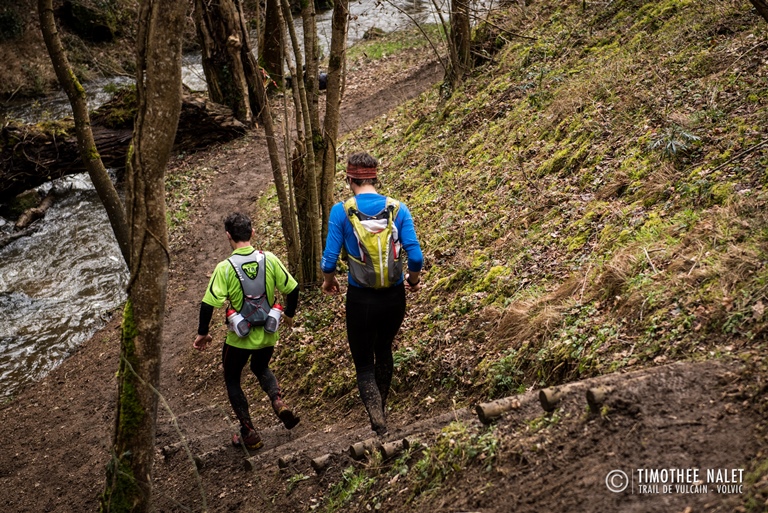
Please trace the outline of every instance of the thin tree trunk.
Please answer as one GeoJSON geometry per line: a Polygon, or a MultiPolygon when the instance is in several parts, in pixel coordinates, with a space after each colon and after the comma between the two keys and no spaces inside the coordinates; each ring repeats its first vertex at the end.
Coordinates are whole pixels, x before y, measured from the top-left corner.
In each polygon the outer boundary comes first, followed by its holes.
{"type": "Polygon", "coordinates": [[[58,81],[67,94],[73,110],[79,153],[97,192],[105,208],[114,234],[126,263],[130,263],[130,256],[128,226],[124,207],[112,182],[102,162],[95,144],[90,124],[85,92],[73,72],[59,37],[53,14],[52,0],[38,0],[38,8],[42,32],[58,81]]]}
{"type": "Polygon", "coordinates": [[[282,70],[281,47],[280,34],[281,30],[280,23],[280,0],[266,0],[265,21],[264,25],[263,42],[258,48],[259,58],[259,62],[274,81],[278,83],[282,83],[282,70]]]}
{"type": "MultiPolygon", "coordinates": [[[[312,227],[309,234],[301,232],[302,221],[299,222],[301,242],[301,252],[302,268],[304,272],[304,283],[315,283],[318,279],[320,258],[322,253],[321,226],[321,212],[319,203],[318,180],[318,174],[315,167],[314,145],[312,140],[307,140],[304,146],[306,152],[305,157],[305,175],[307,183],[307,191],[311,208],[298,211],[299,216],[308,216],[309,223],[304,224],[312,227]]],[[[304,125],[304,133],[315,138],[310,113],[308,94],[301,78],[302,58],[300,49],[293,25],[288,23],[289,32],[291,37],[298,76],[294,81],[298,86],[304,125]]],[[[290,7],[287,0],[282,0],[283,15],[286,20],[290,18],[290,7]]],[[[308,27],[304,25],[305,45],[307,44],[306,32],[308,27]]],[[[302,192],[296,191],[297,196],[302,192]]],[[[318,81],[316,75],[314,82],[318,81]]],[[[306,73],[310,73],[309,68],[306,73]]]]}
{"type": "Polygon", "coordinates": [[[118,400],[112,461],[108,464],[106,489],[102,499],[102,510],[107,512],[126,511],[150,511],[155,434],[158,398],[155,392],[160,380],[161,348],[168,276],[169,259],[165,204],[165,171],[176,131],[181,107],[181,40],[185,20],[186,2],[182,0],[143,0],[140,6],[137,40],[137,88],[138,108],[132,147],[129,153],[126,179],[127,191],[126,196],[127,214],[130,224],[131,272],[122,330],[121,353],[118,381],[118,400]]]}
{"type": "MultiPolygon", "coordinates": [[[[250,47],[247,39],[242,48],[242,59],[249,88],[254,91],[258,103],[261,107],[259,117],[264,128],[270,161],[272,169],[281,215],[281,222],[285,239],[289,263],[292,272],[299,274],[300,246],[298,231],[296,225],[295,218],[291,216],[290,202],[282,172],[282,168],[279,157],[280,153],[271,108],[258,65],[250,47]]],[[[239,21],[241,25],[241,30],[245,31],[245,21],[241,6],[238,3],[239,15],[239,21]]]]}
{"type": "MultiPolygon", "coordinates": [[[[319,48],[317,42],[317,32],[315,2],[311,0],[302,0],[301,9],[304,43],[305,67],[304,81],[309,114],[309,118],[311,130],[311,140],[307,143],[312,146],[312,159],[311,164],[315,171],[309,173],[316,177],[318,191],[322,189],[322,173],[324,146],[325,141],[322,133],[319,114],[319,48]]],[[[320,197],[318,192],[318,215],[321,216],[320,197]]],[[[321,240],[322,227],[317,236],[321,240]]],[[[319,245],[322,249],[322,239],[319,245]]]]}
{"type": "MultiPolygon", "coordinates": [[[[302,18],[306,72],[305,77],[307,101],[310,113],[310,120],[312,128],[319,134],[320,129],[319,114],[319,48],[317,42],[317,31],[315,6],[313,0],[302,0],[301,18],[302,18]]],[[[297,63],[298,72],[301,74],[302,67],[297,63]]],[[[286,21],[290,23],[291,19],[285,16],[286,21]]]]}
{"type": "Polygon", "coordinates": [[[324,136],[325,140],[322,164],[322,182],[320,196],[322,212],[322,228],[321,241],[326,240],[328,221],[333,200],[333,185],[336,169],[336,151],[340,113],[347,33],[349,14],[348,6],[350,0],[336,0],[334,7],[332,19],[332,32],[328,70],[326,97],[326,110],[324,120],[324,136]]]}
{"type": "Polygon", "coordinates": [[[760,15],[768,22],[768,2],[765,0],[750,0],[760,15]]]}
{"type": "Polygon", "coordinates": [[[461,83],[471,68],[471,56],[470,52],[471,36],[471,28],[469,14],[469,0],[451,0],[451,6],[450,27],[451,65],[448,78],[452,86],[454,87],[461,83]]]}

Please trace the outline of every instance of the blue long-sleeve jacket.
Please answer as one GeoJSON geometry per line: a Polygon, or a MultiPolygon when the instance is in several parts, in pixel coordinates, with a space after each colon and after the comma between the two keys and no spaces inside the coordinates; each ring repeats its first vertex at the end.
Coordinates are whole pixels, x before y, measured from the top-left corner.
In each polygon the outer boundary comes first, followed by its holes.
{"type": "MultiPolygon", "coordinates": [[[[335,271],[337,261],[343,245],[349,255],[359,258],[360,252],[353,228],[344,210],[343,202],[339,202],[332,207],[330,214],[328,233],[320,267],[324,273],[331,273],[335,271]]],[[[409,270],[414,272],[421,271],[423,263],[423,256],[415,230],[412,216],[406,205],[400,201],[400,206],[395,222],[400,241],[407,254],[407,265],[409,270]]],[[[377,214],[386,207],[386,196],[373,193],[364,193],[356,196],[358,209],[365,214],[372,216],[377,214]]],[[[348,280],[350,285],[360,287],[348,273],[348,280]]],[[[401,277],[397,284],[402,283],[405,278],[401,277]]]]}

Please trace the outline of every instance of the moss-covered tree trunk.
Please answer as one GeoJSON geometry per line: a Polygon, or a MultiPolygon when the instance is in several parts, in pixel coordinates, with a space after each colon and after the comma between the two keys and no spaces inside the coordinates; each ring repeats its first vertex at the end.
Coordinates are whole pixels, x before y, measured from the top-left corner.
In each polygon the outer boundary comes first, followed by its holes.
{"type": "Polygon", "coordinates": [[[66,93],[72,107],[79,153],[97,192],[106,210],[113,231],[125,260],[129,263],[129,246],[128,227],[124,207],[99,155],[91,128],[85,92],[73,72],[58,33],[53,13],[52,0],[38,0],[38,12],[43,35],[58,81],[66,93]]]}
{"type": "Polygon", "coordinates": [[[156,393],[160,379],[161,349],[169,260],[165,206],[165,170],[176,131],[181,105],[181,38],[185,20],[186,2],[182,0],[143,0],[140,7],[137,47],[137,88],[138,110],[126,175],[126,200],[131,252],[130,279],[122,331],[118,400],[112,459],[107,469],[107,480],[101,508],[104,512],[151,511],[152,474],[158,397],[156,393]]]}
{"type": "Polygon", "coordinates": [[[328,221],[333,201],[333,185],[335,174],[337,144],[341,101],[344,84],[346,40],[349,16],[349,0],[336,0],[332,18],[332,33],[327,78],[326,101],[326,108],[324,120],[324,141],[322,157],[320,199],[322,214],[322,240],[326,240],[328,221]]]}

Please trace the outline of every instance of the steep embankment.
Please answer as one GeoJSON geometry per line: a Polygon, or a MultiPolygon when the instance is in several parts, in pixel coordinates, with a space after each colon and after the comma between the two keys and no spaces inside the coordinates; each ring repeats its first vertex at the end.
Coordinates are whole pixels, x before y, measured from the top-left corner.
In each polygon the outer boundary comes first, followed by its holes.
{"type": "MultiPolygon", "coordinates": [[[[750,447],[732,462],[764,486],[732,500],[756,507],[765,500],[766,453],[758,438],[765,428],[747,411],[764,403],[768,218],[766,213],[768,26],[746,2],[648,2],[636,0],[607,3],[549,2],[510,5],[479,32],[478,69],[447,99],[436,88],[347,138],[344,154],[364,148],[382,159],[383,191],[406,201],[414,214],[427,256],[425,288],[411,304],[395,356],[397,369],[393,414],[395,423],[492,398],[613,372],[649,368],[673,362],[718,359],[755,362],[754,389],[732,393],[742,399],[750,447]]],[[[305,318],[299,348],[281,353],[280,369],[320,413],[330,403],[342,411],[356,407],[355,381],[344,343],[342,317],[318,300],[305,318]]],[[[333,483],[348,492],[365,483],[343,507],[360,499],[373,507],[379,498],[408,497],[408,509],[450,509],[440,496],[468,479],[500,502],[477,508],[505,511],[498,493],[515,464],[508,460],[494,472],[478,477],[481,464],[455,474],[432,495],[412,497],[414,475],[433,472],[441,457],[419,452],[400,467],[375,463],[361,473],[338,473],[333,483]]],[[[627,467],[650,465],[711,467],[720,455],[716,444],[694,459],[688,449],[661,444],[661,459],[648,460],[628,447],[620,450],[627,467]]],[[[492,437],[509,459],[516,445],[507,430],[471,434],[492,437]]],[[[568,429],[549,418],[547,432],[568,448],[568,429]]],[[[709,434],[723,434],[718,416],[698,420],[709,434]]],[[[695,432],[675,429],[678,440],[699,440],[695,432]]],[[[606,475],[575,476],[593,486],[606,475]]],[[[466,446],[462,450],[479,458],[488,451],[466,446]]],[[[599,437],[603,431],[578,423],[579,429],[599,437]]],[[[640,502],[629,509],[642,511],[660,502],[640,502]]],[[[725,508],[717,499],[690,503],[725,508]]],[[[533,502],[532,506],[554,507],[559,503],[533,502]]],[[[606,493],[603,485],[583,493],[606,493]]],[[[693,394],[691,403],[712,399],[693,394]]],[[[602,447],[602,459],[610,458],[611,449],[602,447]]],[[[640,448],[651,442],[635,439],[640,448]]],[[[274,224],[262,234],[276,233],[274,224]]]]}

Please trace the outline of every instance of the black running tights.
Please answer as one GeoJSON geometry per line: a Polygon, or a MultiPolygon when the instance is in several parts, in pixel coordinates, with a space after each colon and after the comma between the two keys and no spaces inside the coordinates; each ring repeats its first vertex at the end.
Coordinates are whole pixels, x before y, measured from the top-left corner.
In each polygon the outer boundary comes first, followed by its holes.
{"type": "Polygon", "coordinates": [[[392,344],[404,318],[406,306],[404,285],[403,284],[385,289],[372,289],[350,286],[347,291],[346,308],[346,321],[349,346],[356,370],[358,388],[362,399],[367,409],[378,408],[384,410],[393,375],[393,365],[392,344]]]}
{"type": "Polygon", "coordinates": [[[274,347],[268,347],[256,350],[250,350],[238,348],[224,343],[222,353],[222,359],[225,383],[230,403],[241,425],[249,429],[253,429],[249,411],[249,404],[241,386],[241,379],[242,371],[250,356],[250,369],[257,378],[261,387],[267,394],[271,400],[277,397],[281,392],[276,378],[268,366],[274,351],[274,347]]]}

